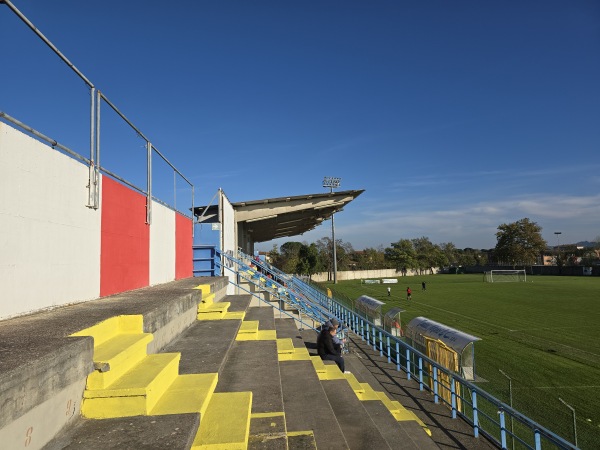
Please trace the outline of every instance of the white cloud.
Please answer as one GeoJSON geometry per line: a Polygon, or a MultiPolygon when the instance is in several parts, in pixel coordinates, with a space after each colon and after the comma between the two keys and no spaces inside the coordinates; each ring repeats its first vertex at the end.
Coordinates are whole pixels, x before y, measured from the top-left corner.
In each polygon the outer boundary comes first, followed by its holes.
{"type": "MultiPolygon", "coordinates": [[[[498,225],[512,222],[527,217],[542,227],[545,238],[550,242],[556,229],[562,230],[564,242],[576,242],[580,240],[591,239],[600,233],[600,195],[582,197],[538,195],[520,196],[495,201],[474,203],[457,208],[407,212],[394,208],[381,209],[381,204],[374,210],[359,210],[347,217],[342,213],[336,217],[336,237],[350,243],[356,248],[384,246],[403,238],[429,237],[434,243],[451,242],[460,247],[488,248],[495,246],[495,235],[498,225]]],[[[311,241],[330,234],[330,230],[323,226],[305,235],[303,239],[311,241]]]]}

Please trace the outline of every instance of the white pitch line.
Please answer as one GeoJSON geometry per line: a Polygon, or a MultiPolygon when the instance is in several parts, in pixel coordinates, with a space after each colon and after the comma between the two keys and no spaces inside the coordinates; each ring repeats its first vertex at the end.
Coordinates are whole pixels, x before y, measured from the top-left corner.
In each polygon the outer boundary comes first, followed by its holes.
{"type": "Polygon", "coordinates": [[[600,388],[600,385],[593,385],[587,386],[589,385],[579,386],[566,386],[560,385],[558,386],[535,386],[519,387],[515,387],[513,386],[512,390],[518,390],[541,389],[578,389],[585,388],[583,389],[592,388],[600,388]]]}

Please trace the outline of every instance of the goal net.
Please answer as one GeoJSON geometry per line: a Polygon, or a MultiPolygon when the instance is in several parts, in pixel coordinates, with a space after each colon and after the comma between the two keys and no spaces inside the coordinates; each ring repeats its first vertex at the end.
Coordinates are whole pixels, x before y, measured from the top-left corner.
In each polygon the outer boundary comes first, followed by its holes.
{"type": "Polygon", "coordinates": [[[484,273],[484,282],[526,282],[526,271],[523,269],[519,270],[492,270],[484,273]]]}

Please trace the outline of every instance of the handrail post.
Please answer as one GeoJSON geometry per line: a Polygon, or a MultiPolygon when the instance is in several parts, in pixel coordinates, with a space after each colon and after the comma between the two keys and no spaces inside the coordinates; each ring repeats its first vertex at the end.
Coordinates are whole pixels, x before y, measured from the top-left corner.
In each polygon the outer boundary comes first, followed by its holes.
{"type": "Polygon", "coordinates": [[[433,366],[433,377],[434,397],[434,401],[437,405],[439,403],[438,386],[438,368],[435,366],[433,366]]]}
{"type": "Polygon", "coordinates": [[[502,449],[507,449],[506,427],[505,424],[505,413],[504,411],[501,407],[499,411],[498,411],[500,423],[500,425],[501,445],[502,449]]]}
{"type": "Polygon", "coordinates": [[[399,343],[400,342],[396,341],[396,355],[397,371],[400,371],[401,366],[400,359],[399,343]]]}
{"type": "Polygon", "coordinates": [[[410,380],[411,378],[411,353],[409,349],[410,348],[406,348],[406,366],[407,380],[410,380]]]}
{"type": "Polygon", "coordinates": [[[451,402],[452,418],[456,420],[457,414],[457,408],[456,389],[456,382],[454,378],[455,377],[451,377],[451,402]]]}
{"type": "Polygon", "coordinates": [[[383,356],[383,338],[381,330],[379,332],[379,340],[380,356],[383,356]]]}
{"type": "Polygon", "coordinates": [[[388,363],[391,363],[391,352],[390,341],[390,337],[388,336],[386,336],[387,352],[388,359],[388,363]]]}
{"type": "Polygon", "coordinates": [[[423,379],[423,361],[421,356],[419,356],[418,360],[419,380],[419,390],[422,391],[424,390],[423,379]]]}
{"type": "Polygon", "coordinates": [[[146,223],[151,225],[152,217],[152,145],[148,140],[147,143],[147,194],[146,217],[146,223]]]}
{"type": "Polygon", "coordinates": [[[371,327],[372,331],[372,336],[373,350],[377,351],[376,327],[374,326],[371,327]]]}
{"type": "Polygon", "coordinates": [[[472,397],[473,419],[473,425],[474,437],[479,437],[478,415],[477,404],[477,398],[476,391],[472,390],[472,397]]]}
{"type": "Polygon", "coordinates": [[[93,209],[94,205],[95,195],[94,191],[95,161],[95,124],[95,93],[96,89],[92,86],[90,89],[90,162],[89,167],[88,202],[88,207],[93,209]]]}

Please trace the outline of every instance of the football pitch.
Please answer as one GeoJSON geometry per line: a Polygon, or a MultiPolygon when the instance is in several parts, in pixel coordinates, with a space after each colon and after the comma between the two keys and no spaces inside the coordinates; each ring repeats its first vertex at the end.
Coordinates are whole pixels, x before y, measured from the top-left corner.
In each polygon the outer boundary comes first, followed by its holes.
{"type": "Polygon", "coordinates": [[[475,345],[475,369],[477,376],[484,379],[477,385],[509,405],[509,380],[500,371],[512,379],[512,399],[514,408],[566,439],[574,443],[573,413],[559,398],[575,409],[578,444],[580,448],[589,449],[600,447],[600,277],[571,277],[527,276],[527,282],[484,283],[482,275],[459,274],[398,277],[398,284],[361,284],[360,280],[342,281],[336,285],[328,284],[336,299],[351,302],[361,295],[367,295],[384,302],[383,313],[392,307],[400,307],[406,311],[401,314],[402,328],[414,317],[423,316],[481,338],[475,345]],[[412,301],[406,301],[406,287],[412,289],[412,301]],[[426,281],[427,290],[422,291],[421,281],[426,281]],[[387,295],[387,287],[391,287],[391,297],[387,295]]]}

